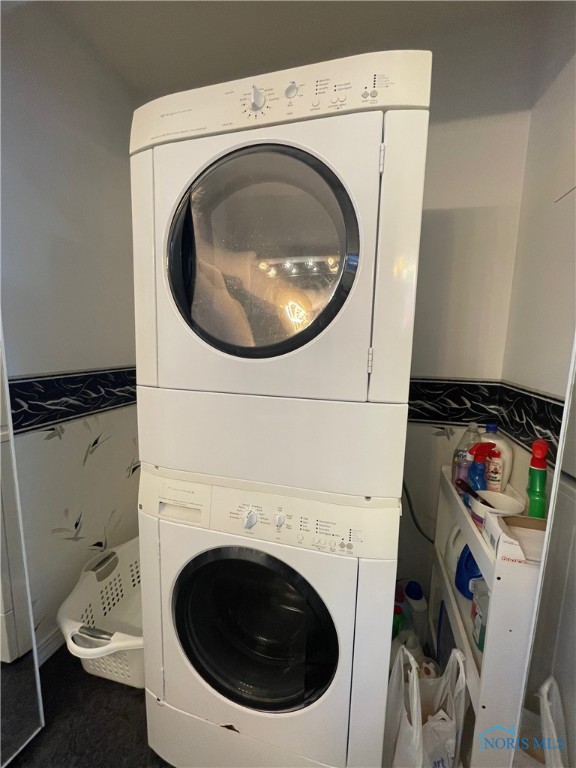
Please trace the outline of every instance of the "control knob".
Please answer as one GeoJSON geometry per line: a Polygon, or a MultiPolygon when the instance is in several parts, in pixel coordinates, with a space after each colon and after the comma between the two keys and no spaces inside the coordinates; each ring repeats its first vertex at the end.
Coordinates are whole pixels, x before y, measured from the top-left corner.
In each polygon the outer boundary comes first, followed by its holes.
{"type": "Polygon", "coordinates": [[[297,95],[298,91],[298,87],[294,81],[291,81],[285,90],[285,94],[286,98],[291,99],[295,97],[297,95]]]}
{"type": "Polygon", "coordinates": [[[258,522],[258,518],[257,513],[253,510],[249,510],[244,516],[244,529],[250,529],[258,522]]]}
{"type": "Polygon", "coordinates": [[[285,516],[281,514],[276,514],[274,517],[274,521],[276,525],[277,528],[281,528],[284,524],[285,520],[285,516]]]}
{"type": "Polygon", "coordinates": [[[266,102],[266,98],[263,92],[254,85],[252,88],[252,93],[250,109],[253,111],[257,111],[261,110],[264,106],[266,102]]]}

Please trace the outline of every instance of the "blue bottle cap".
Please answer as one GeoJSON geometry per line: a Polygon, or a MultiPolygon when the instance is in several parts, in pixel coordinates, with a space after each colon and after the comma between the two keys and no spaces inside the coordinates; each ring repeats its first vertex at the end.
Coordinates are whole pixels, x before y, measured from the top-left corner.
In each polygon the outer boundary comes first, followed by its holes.
{"type": "Polygon", "coordinates": [[[497,423],[493,422],[486,424],[486,432],[489,433],[494,433],[498,431],[498,427],[497,423]]]}
{"type": "Polygon", "coordinates": [[[423,591],[420,584],[415,581],[410,581],[405,587],[405,595],[409,598],[413,600],[419,600],[423,598],[423,591]]]}

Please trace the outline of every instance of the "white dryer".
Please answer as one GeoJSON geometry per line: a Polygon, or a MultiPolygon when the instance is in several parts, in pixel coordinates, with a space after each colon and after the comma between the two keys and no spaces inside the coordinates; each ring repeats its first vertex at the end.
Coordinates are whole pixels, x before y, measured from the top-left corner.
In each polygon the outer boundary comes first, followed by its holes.
{"type": "Polygon", "coordinates": [[[429,103],[431,56],[428,52],[408,51],[366,54],[163,97],[136,110],[131,136],[139,425],[142,459],[154,464],[185,470],[358,495],[399,496],[405,433],[429,103]],[[350,456],[364,452],[376,434],[386,436],[388,447],[353,476],[346,471],[350,456]],[[311,474],[302,446],[322,454],[330,471],[311,474]]]}
{"type": "Polygon", "coordinates": [[[148,733],[151,747],[176,768],[304,766],[381,766],[399,519],[399,500],[354,499],[178,473],[143,465],[140,495],[140,530],[148,733]]]}

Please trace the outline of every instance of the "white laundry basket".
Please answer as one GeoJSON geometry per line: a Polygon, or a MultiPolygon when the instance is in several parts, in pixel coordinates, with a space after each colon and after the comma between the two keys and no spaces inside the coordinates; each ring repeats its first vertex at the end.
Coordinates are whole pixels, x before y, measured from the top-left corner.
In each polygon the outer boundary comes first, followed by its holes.
{"type": "Polygon", "coordinates": [[[99,554],[85,565],[76,587],[60,608],[57,617],[59,627],[65,637],[68,650],[82,661],[83,668],[89,673],[139,688],[144,688],[144,674],[139,550],[139,539],[135,539],[99,554]]]}

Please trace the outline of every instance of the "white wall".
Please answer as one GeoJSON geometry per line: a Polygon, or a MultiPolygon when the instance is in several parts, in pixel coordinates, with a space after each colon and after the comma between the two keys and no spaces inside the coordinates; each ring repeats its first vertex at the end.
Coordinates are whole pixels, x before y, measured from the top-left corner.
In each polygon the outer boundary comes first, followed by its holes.
{"type": "Polygon", "coordinates": [[[522,191],[522,185],[530,116],[527,111],[442,124],[431,124],[429,135],[412,367],[412,377],[461,377],[487,379],[501,379],[522,191]]]}
{"type": "MultiPolygon", "coordinates": [[[[529,138],[516,270],[511,300],[511,307],[503,376],[508,380],[565,397],[576,323],[576,165],[575,148],[576,126],[576,59],[572,58],[534,107],[529,138]]],[[[575,677],[576,553],[576,526],[575,522],[576,484],[565,477],[560,484],[553,517],[525,702],[526,708],[538,710],[537,690],[550,674],[558,680],[568,731],[568,746],[563,758],[565,765],[575,765],[574,720],[576,709],[575,677]]],[[[574,475],[575,395],[573,381],[567,403],[573,398],[563,468],[574,475]]]]}
{"type": "Polygon", "coordinates": [[[99,63],[81,42],[60,25],[50,3],[30,3],[2,14],[2,302],[8,376],[131,365],[135,363],[133,311],[128,146],[133,98],[99,63]]]}
{"type": "Polygon", "coordinates": [[[503,374],[505,380],[564,398],[576,319],[576,208],[575,105],[576,59],[572,58],[534,107],[530,126],[517,252],[517,262],[514,274],[503,374]]]}

